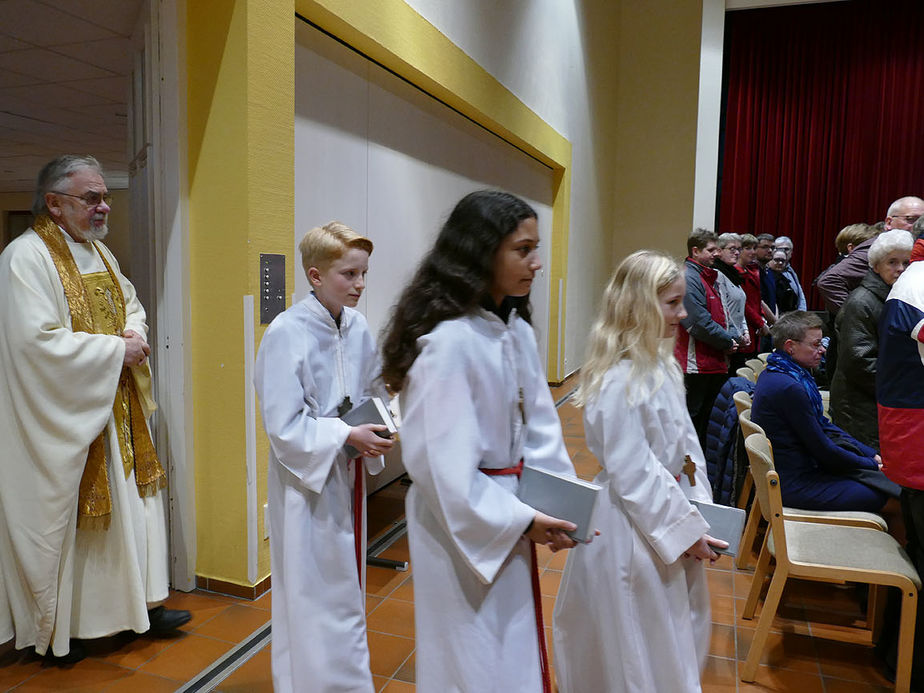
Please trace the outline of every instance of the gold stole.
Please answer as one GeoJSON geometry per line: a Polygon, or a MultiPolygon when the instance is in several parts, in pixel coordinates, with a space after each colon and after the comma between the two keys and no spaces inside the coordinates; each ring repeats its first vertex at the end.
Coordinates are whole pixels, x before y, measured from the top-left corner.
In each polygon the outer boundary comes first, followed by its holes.
{"type": "MultiPolygon", "coordinates": [[[[70,312],[73,331],[95,334],[121,335],[125,327],[126,315],[125,301],[119,282],[105,256],[94,243],[94,247],[107,270],[82,277],[59,227],[46,215],[40,215],[32,226],[48,249],[62,283],[70,312]]],[[[121,372],[113,408],[113,413],[125,478],[134,468],[137,489],[140,497],[151,496],[166,485],[166,474],[157,457],[147,426],[135,378],[131,370],[126,367],[121,372]]],[[[87,460],[80,483],[78,498],[78,527],[90,529],[108,529],[111,519],[112,505],[105,456],[105,430],[90,444],[87,460]]],[[[146,402],[150,401],[143,392],[146,402]]]]}

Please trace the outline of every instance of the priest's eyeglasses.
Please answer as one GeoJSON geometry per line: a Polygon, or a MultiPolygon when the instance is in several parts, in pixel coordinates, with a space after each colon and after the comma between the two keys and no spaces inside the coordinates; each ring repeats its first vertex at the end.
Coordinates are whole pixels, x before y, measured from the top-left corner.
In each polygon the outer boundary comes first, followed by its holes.
{"type": "Polygon", "coordinates": [[[111,206],[112,200],[112,196],[109,192],[101,193],[97,191],[89,191],[82,195],[78,195],[57,191],[49,191],[51,193],[73,197],[82,200],[88,208],[94,208],[105,202],[106,206],[111,206]]]}

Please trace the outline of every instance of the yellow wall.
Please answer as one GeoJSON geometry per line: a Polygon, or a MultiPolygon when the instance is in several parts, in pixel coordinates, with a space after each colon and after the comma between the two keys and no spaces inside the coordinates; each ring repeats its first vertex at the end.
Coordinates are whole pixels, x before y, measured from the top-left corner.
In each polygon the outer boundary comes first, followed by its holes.
{"type": "MultiPolygon", "coordinates": [[[[293,291],[293,231],[294,11],[299,13],[554,168],[560,180],[554,208],[552,284],[567,273],[569,249],[571,144],[401,0],[199,0],[187,4],[189,212],[192,330],[192,360],[199,575],[244,584],[247,579],[243,295],[258,296],[258,262],[261,251],[287,255],[287,296],[293,291]]],[[[601,4],[581,3],[588,82],[592,88],[593,164],[594,200],[602,226],[582,238],[620,257],[641,246],[659,247],[681,256],[692,217],[701,4],[684,0],[624,1],[601,4]]],[[[267,545],[262,540],[267,445],[258,421],[259,580],[269,572],[267,545]]],[[[592,252],[594,278],[603,281],[606,268],[592,252]]],[[[550,360],[555,358],[557,319],[549,328],[550,360]]],[[[562,308],[553,299],[552,315],[562,308]]],[[[256,325],[257,344],[263,330],[256,325]]]]}
{"type": "Polygon", "coordinates": [[[640,247],[658,248],[682,258],[686,254],[685,241],[692,228],[702,7],[700,2],[681,0],[623,0],[620,6],[618,31],[613,40],[618,48],[613,74],[616,82],[616,158],[614,248],[617,260],[640,247]]]}
{"type": "MultiPolygon", "coordinates": [[[[293,291],[292,268],[294,73],[294,7],[285,0],[199,0],[187,4],[187,38],[190,273],[197,531],[197,575],[248,585],[245,432],[246,420],[245,403],[243,296],[259,296],[259,253],[286,254],[288,297],[293,291]]],[[[259,554],[257,582],[269,573],[268,546],[263,537],[267,445],[262,434],[257,437],[259,554]]],[[[254,321],[259,323],[259,304],[256,300],[254,321]]],[[[255,323],[257,341],[263,329],[255,323]]]]}

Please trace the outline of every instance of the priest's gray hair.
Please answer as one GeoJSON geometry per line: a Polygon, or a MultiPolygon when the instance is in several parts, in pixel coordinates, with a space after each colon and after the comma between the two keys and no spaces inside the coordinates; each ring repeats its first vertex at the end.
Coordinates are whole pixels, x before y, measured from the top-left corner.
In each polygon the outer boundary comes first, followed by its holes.
{"type": "Polygon", "coordinates": [[[812,329],[823,329],[822,319],[815,312],[801,311],[791,311],[782,315],[770,329],[774,348],[781,349],[787,340],[798,341],[804,340],[806,333],[812,329]]]}
{"type": "Polygon", "coordinates": [[[914,243],[914,239],[911,233],[903,229],[892,229],[879,235],[871,245],[868,252],[868,261],[870,268],[875,269],[876,265],[894,252],[902,251],[906,253],[909,259],[914,243]]]}
{"type": "Polygon", "coordinates": [[[62,155],[47,163],[41,170],[37,178],[35,194],[31,212],[36,216],[49,213],[45,199],[46,193],[56,190],[62,181],[72,175],[77,171],[86,168],[95,169],[102,177],[103,173],[100,163],[92,156],[88,155],[62,155]]]}

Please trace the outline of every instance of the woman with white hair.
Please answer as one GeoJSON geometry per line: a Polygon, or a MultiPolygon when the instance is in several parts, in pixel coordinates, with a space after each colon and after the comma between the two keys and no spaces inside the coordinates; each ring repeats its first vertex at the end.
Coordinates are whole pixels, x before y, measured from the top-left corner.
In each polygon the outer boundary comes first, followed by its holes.
{"type": "Polygon", "coordinates": [[[835,324],[838,338],[838,355],[836,371],[831,383],[830,413],[834,422],[861,442],[878,449],[878,419],[875,389],[876,364],[878,353],[878,323],[886,299],[891,287],[908,265],[914,240],[910,233],[900,229],[893,229],[879,235],[870,247],[868,257],[870,269],[858,287],[852,291],[837,316],[835,324]]]}

